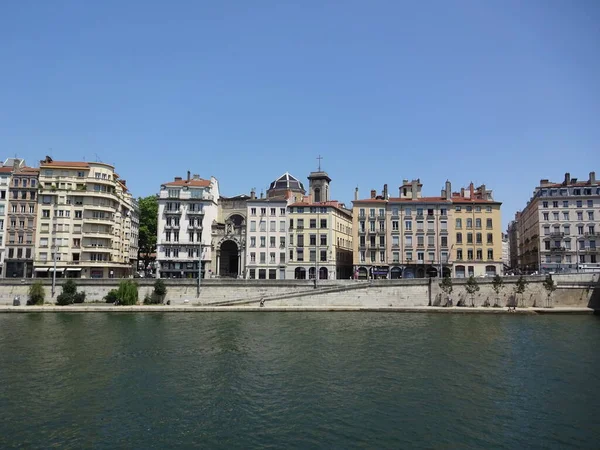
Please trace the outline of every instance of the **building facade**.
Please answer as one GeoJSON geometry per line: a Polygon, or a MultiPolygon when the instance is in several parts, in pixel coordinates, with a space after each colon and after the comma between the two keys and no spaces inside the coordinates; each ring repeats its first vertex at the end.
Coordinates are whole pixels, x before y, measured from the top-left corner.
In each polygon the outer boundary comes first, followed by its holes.
{"type": "Polygon", "coordinates": [[[9,192],[9,188],[12,170],[13,170],[12,165],[0,167],[0,276],[5,278],[5,267],[4,265],[6,250],[5,246],[6,242],[7,216],[9,192]]]}
{"type": "Polygon", "coordinates": [[[134,203],[124,181],[120,180],[112,165],[96,162],[78,162],[54,161],[49,157],[40,161],[37,206],[34,273],[36,277],[51,277],[56,268],[56,277],[118,278],[131,276],[135,267],[131,263],[133,256],[130,252],[131,225],[134,203]]]}
{"type": "Polygon", "coordinates": [[[286,172],[271,183],[265,197],[256,198],[255,190],[251,191],[251,197],[247,203],[247,215],[248,219],[247,234],[248,238],[246,278],[251,279],[285,279],[290,277],[287,271],[289,244],[288,229],[288,206],[297,201],[301,201],[305,194],[305,189],[302,183],[292,175],[286,172]]]}
{"type": "Polygon", "coordinates": [[[493,192],[482,185],[475,188],[472,182],[468,187],[452,194],[452,205],[453,209],[455,238],[453,243],[452,258],[454,262],[453,273],[454,277],[485,276],[503,275],[502,245],[501,202],[493,200],[493,192]]]}
{"type": "Polygon", "coordinates": [[[346,208],[344,204],[334,200],[330,200],[330,188],[329,184],[331,180],[326,172],[320,170],[309,175],[309,195],[301,200],[290,204],[288,208],[289,222],[288,263],[286,271],[286,277],[292,279],[345,279],[352,277],[352,248],[353,236],[352,211],[346,208]],[[315,197],[321,201],[314,201],[315,197]]]}
{"type": "Polygon", "coordinates": [[[600,270],[598,244],[600,240],[600,187],[594,172],[590,172],[588,180],[580,181],[566,173],[563,182],[559,183],[543,179],[535,189],[532,197],[523,211],[519,213],[517,222],[519,238],[518,250],[521,270],[527,273],[538,272],[542,273],[557,272],[589,271],[600,270]]]}
{"type": "Polygon", "coordinates": [[[5,258],[5,276],[15,278],[32,278],[34,269],[34,258],[36,230],[38,182],[39,169],[27,167],[22,159],[18,163],[15,159],[9,190],[7,213],[7,246],[5,258]]]}
{"type": "Polygon", "coordinates": [[[212,224],[212,248],[215,256],[211,262],[209,270],[210,275],[214,277],[243,278],[245,273],[246,257],[246,234],[247,202],[250,196],[243,194],[232,197],[219,197],[217,218],[212,224]]]}
{"type": "Polygon", "coordinates": [[[213,259],[211,225],[217,220],[218,214],[219,184],[214,176],[209,180],[201,179],[198,174],[191,177],[189,171],[187,178],[175,177],[173,181],[162,184],[158,198],[157,253],[157,277],[166,278],[197,278],[200,270],[203,278],[207,275],[213,259]]]}
{"type": "Polygon", "coordinates": [[[507,233],[509,245],[509,269],[511,273],[516,273],[520,271],[520,263],[518,247],[519,243],[518,224],[520,214],[518,211],[515,215],[515,219],[509,223],[507,233]]]}
{"type": "Polygon", "coordinates": [[[354,263],[355,277],[360,279],[375,278],[413,278],[434,277],[440,274],[451,275],[451,264],[449,260],[451,229],[451,218],[450,183],[446,182],[446,186],[439,197],[422,197],[422,183],[418,180],[403,180],[396,198],[390,196],[386,184],[380,196],[372,189],[370,198],[359,200],[357,191],[353,202],[354,214],[354,263]]]}

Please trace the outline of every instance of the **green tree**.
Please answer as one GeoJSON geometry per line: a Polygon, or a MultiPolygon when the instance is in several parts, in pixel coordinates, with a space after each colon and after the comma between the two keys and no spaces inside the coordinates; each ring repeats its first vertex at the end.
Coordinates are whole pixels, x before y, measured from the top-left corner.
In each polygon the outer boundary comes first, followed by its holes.
{"type": "Polygon", "coordinates": [[[547,292],[547,307],[551,307],[551,298],[552,294],[557,288],[557,286],[553,279],[551,275],[548,275],[543,283],[543,285],[547,292]]]}
{"type": "Polygon", "coordinates": [[[138,252],[138,260],[143,260],[145,269],[149,265],[152,260],[151,254],[156,251],[157,235],[158,207],[157,199],[155,195],[138,198],[139,212],[138,252]]]}
{"type": "Polygon", "coordinates": [[[446,295],[446,306],[449,302],[449,297],[453,290],[453,285],[452,280],[449,276],[445,276],[439,284],[439,286],[446,295]]]}
{"type": "MultiPolygon", "coordinates": [[[[519,293],[522,297],[522,305],[524,308],[524,303],[523,294],[525,293],[527,286],[528,283],[522,275],[521,275],[517,281],[515,285],[515,295],[519,295],[519,293]]],[[[518,298],[517,296],[516,302],[518,305],[518,298]]]]}
{"type": "Polygon", "coordinates": [[[466,285],[465,283],[465,288],[468,294],[470,295],[471,299],[471,306],[474,307],[474,294],[480,290],[480,288],[476,280],[472,274],[467,281],[466,285]]]}
{"type": "Polygon", "coordinates": [[[65,282],[61,285],[62,290],[61,294],[58,295],[56,303],[59,305],[69,305],[75,303],[83,303],[85,299],[85,292],[77,292],[77,287],[76,282],[70,279],[65,282]]]}
{"type": "Polygon", "coordinates": [[[120,304],[125,305],[135,305],[138,300],[138,284],[130,280],[124,280],[120,282],[119,287],[117,291],[117,297],[120,304]]]}
{"type": "Polygon", "coordinates": [[[153,291],[151,295],[147,294],[144,299],[144,304],[159,304],[163,303],[166,295],[167,291],[166,285],[162,279],[157,279],[154,283],[153,291]]]}
{"type": "Polygon", "coordinates": [[[44,303],[45,293],[42,283],[39,281],[31,284],[28,291],[29,299],[27,302],[28,305],[41,305],[44,303]]]}
{"type": "Polygon", "coordinates": [[[499,298],[501,290],[504,288],[504,283],[502,277],[498,274],[496,274],[492,282],[492,287],[494,291],[496,294],[496,300],[493,306],[495,307],[499,307],[499,298]]]}

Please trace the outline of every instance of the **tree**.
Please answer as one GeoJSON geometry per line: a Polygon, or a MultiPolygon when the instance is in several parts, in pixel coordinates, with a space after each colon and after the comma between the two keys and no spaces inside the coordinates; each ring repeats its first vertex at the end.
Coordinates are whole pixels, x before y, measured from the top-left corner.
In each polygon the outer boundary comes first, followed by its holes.
{"type": "Polygon", "coordinates": [[[493,306],[495,307],[499,307],[499,296],[501,291],[504,287],[504,283],[502,277],[498,274],[496,274],[492,282],[492,287],[494,291],[496,294],[496,300],[493,306]]]}
{"type": "Polygon", "coordinates": [[[148,267],[152,259],[152,254],[156,251],[157,235],[158,205],[156,195],[152,195],[147,197],[143,197],[138,198],[139,212],[138,251],[138,260],[143,260],[144,265],[144,269],[148,267]]]}
{"type": "Polygon", "coordinates": [[[167,290],[165,283],[162,279],[157,279],[154,283],[153,293],[147,294],[144,298],[144,304],[159,304],[163,303],[167,290]]]}
{"type": "Polygon", "coordinates": [[[438,284],[442,290],[446,295],[446,305],[448,305],[450,297],[451,292],[452,293],[453,289],[453,285],[452,280],[449,276],[445,276],[442,280],[442,282],[438,284]]]}
{"type": "Polygon", "coordinates": [[[73,280],[69,279],[62,286],[62,292],[57,297],[56,303],[59,305],[69,305],[75,303],[83,303],[85,299],[85,292],[77,292],[77,285],[73,280]]]}
{"type": "MultiPolygon", "coordinates": [[[[523,297],[523,295],[526,289],[528,283],[527,282],[521,274],[515,285],[515,295],[519,295],[520,293],[523,297]]],[[[522,302],[523,308],[524,306],[524,299],[522,302]]],[[[518,303],[518,297],[517,299],[517,305],[518,303]]]]}
{"type": "Polygon", "coordinates": [[[551,307],[551,298],[552,294],[557,288],[557,286],[553,279],[551,275],[548,275],[543,283],[543,285],[547,292],[547,307],[551,307]]]}
{"type": "Polygon", "coordinates": [[[480,288],[476,280],[472,274],[467,281],[466,285],[465,283],[465,288],[467,292],[471,297],[471,306],[474,307],[474,294],[480,290],[480,288]]]}
{"type": "Polygon", "coordinates": [[[130,280],[124,280],[120,282],[119,287],[117,291],[117,298],[120,304],[125,305],[135,305],[138,300],[138,284],[130,280]]]}
{"type": "Polygon", "coordinates": [[[31,284],[28,291],[29,299],[27,302],[28,305],[41,305],[44,303],[45,293],[42,283],[38,281],[31,284]]]}

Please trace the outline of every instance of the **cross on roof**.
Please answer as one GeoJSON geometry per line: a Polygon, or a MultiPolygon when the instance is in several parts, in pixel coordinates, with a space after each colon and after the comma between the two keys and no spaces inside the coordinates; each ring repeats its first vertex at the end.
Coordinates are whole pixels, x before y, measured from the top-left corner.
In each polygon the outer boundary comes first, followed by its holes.
{"type": "Polygon", "coordinates": [[[318,170],[321,171],[321,160],[324,158],[319,155],[316,159],[319,161],[318,166],[318,170]]]}

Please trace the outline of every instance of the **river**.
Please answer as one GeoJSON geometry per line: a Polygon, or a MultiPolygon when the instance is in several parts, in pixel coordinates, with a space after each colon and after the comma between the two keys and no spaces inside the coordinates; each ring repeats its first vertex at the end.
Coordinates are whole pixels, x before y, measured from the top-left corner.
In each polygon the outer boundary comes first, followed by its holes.
{"type": "Polygon", "coordinates": [[[600,318],[596,316],[554,316],[321,312],[284,312],[225,313],[54,313],[0,314],[0,449],[11,448],[199,448],[232,449],[269,448],[303,449],[402,448],[511,449],[598,448],[600,441],[600,318]]]}

